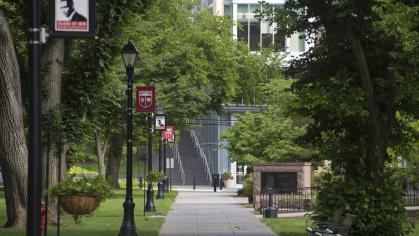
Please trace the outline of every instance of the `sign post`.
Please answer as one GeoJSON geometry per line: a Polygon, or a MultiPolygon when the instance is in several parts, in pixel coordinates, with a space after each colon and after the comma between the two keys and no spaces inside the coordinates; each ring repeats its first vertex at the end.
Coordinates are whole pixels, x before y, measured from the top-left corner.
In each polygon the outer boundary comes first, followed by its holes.
{"type": "MultiPolygon", "coordinates": [[[[149,142],[148,147],[148,158],[149,164],[148,168],[149,174],[152,170],[152,138],[153,128],[152,126],[153,114],[155,110],[155,88],[151,86],[137,86],[136,91],[136,112],[143,112],[148,113],[148,122],[149,134],[148,138],[149,142]]],[[[153,212],[156,210],[154,205],[153,194],[154,194],[153,185],[150,180],[148,184],[147,195],[147,199],[146,204],[144,208],[146,212],[153,212]]]]}
{"type": "Polygon", "coordinates": [[[50,37],[69,38],[94,38],[96,35],[95,29],[96,25],[95,14],[95,0],[52,0],[53,5],[52,9],[54,9],[50,14],[50,37]]]}

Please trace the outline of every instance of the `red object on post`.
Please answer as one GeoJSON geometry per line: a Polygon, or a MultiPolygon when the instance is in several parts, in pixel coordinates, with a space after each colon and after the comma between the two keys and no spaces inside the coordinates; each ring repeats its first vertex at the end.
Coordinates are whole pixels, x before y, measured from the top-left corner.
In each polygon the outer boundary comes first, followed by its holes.
{"type": "Polygon", "coordinates": [[[136,111],[138,112],[142,112],[151,113],[155,111],[155,87],[149,86],[138,86],[136,89],[136,111]]]}
{"type": "Polygon", "coordinates": [[[41,215],[40,220],[40,225],[41,233],[42,235],[46,227],[45,220],[46,215],[47,211],[47,207],[45,202],[43,200],[41,203],[41,212],[40,210],[41,215]]]}

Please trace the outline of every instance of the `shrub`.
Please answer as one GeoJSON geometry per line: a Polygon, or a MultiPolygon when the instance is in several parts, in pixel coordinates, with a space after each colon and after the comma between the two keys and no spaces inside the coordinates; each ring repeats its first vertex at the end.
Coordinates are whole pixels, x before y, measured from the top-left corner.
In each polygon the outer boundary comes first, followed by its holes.
{"type": "Polygon", "coordinates": [[[243,194],[247,196],[253,196],[253,176],[251,175],[246,175],[243,182],[243,194]]]}
{"type": "Polygon", "coordinates": [[[223,180],[227,181],[228,180],[233,180],[233,178],[232,173],[231,173],[227,171],[223,173],[223,180]]]}
{"type": "Polygon", "coordinates": [[[373,235],[388,236],[403,236],[409,234],[412,228],[412,224],[408,220],[405,211],[402,196],[403,192],[401,187],[393,176],[388,175],[385,179],[383,183],[379,184],[374,183],[361,178],[351,178],[345,181],[342,177],[333,175],[330,173],[325,173],[319,184],[319,193],[315,209],[321,218],[329,218],[334,212],[338,210],[344,213],[348,213],[356,215],[356,219],[354,225],[356,232],[354,235],[367,236],[373,235]]]}
{"type": "Polygon", "coordinates": [[[163,172],[156,171],[153,171],[149,172],[145,178],[146,181],[148,182],[152,181],[150,182],[158,182],[163,181],[165,177],[163,172]]]}

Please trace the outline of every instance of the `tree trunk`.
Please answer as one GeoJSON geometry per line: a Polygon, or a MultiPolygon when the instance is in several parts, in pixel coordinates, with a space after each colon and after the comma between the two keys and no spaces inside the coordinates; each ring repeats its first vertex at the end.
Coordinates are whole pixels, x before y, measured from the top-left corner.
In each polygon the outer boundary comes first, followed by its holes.
{"type": "MultiPolygon", "coordinates": [[[[59,116],[54,116],[53,113],[59,109],[61,102],[62,78],[64,51],[64,39],[52,39],[49,40],[42,57],[42,66],[48,70],[43,81],[43,91],[44,93],[42,105],[42,110],[45,115],[50,113],[51,122],[44,122],[49,125],[45,129],[49,128],[51,134],[52,140],[57,140],[58,135],[57,128],[56,130],[52,124],[61,123],[54,119],[59,119],[59,116]]],[[[43,175],[45,180],[46,174],[48,174],[48,186],[50,187],[55,186],[58,182],[58,170],[57,166],[58,160],[58,156],[61,155],[62,161],[61,170],[61,179],[66,175],[66,163],[65,156],[66,152],[65,148],[68,144],[62,149],[62,153],[58,153],[57,142],[51,141],[51,145],[49,167],[49,172],[50,173],[45,173],[47,156],[47,147],[43,145],[43,175]]],[[[50,223],[56,223],[57,203],[56,198],[49,198],[48,207],[48,218],[50,223]]]]}
{"type": "Polygon", "coordinates": [[[352,51],[355,57],[360,74],[361,84],[363,88],[370,116],[370,127],[366,153],[367,163],[367,168],[371,176],[368,176],[373,179],[377,176],[376,174],[383,171],[385,162],[387,158],[387,148],[392,129],[394,124],[395,114],[395,107],[394,82],[390,76],[386,80],[386,85],[391,89],[387,90],[394,92],[386,99],[386,103],[381,105],[377,103],[373,85],[366,57],[359,37],[350,26],[348,30],[348,35],[351,41],[352,47],[352,51]]]}
{"type": "Polygon", "coordinates": [[[122,153],[122,149],[123,145],[122,138],[121,140],[117,135],[111,137],[111,141],[109,153],[108,158],[108,166],[106,175],[112,182],[112,186],[117,189],[119,186],[118,180],[119,178],[119,171],[122,153]]]}
{"type": "Polygon", "coordinates": [[[18,65],[10,31],[5,17],[0,9],[0,131],[0,163],[4,185],[7,216],[7,221],[4,227],[20,227],[24,226],[26,222],[27,184],[28,169],[27,162],[28,152],[26,144],[22,114],[22,108],[20,82],[18,65]]]}
{"type": "Polygon", "coordinates": [[[95,131],[95,144],[96,152],[98,159],[98,166],[99,176],[105,177],[106,172],[105,165],[105,155],[108,148],[108,140],[105,134],[104,143],[103,147],[101,147],[100,136],[100,131],[101,130],[97,129],[95,131]]]}

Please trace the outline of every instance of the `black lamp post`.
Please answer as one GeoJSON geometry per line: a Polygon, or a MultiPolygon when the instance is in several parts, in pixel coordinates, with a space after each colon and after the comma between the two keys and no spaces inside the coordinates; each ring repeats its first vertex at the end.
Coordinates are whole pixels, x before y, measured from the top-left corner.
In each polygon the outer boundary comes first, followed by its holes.
{"type": "MultiPolygon", "coordinates": [[[[159,172],[163,172],[163,160],[162,149],[163,143],[162,130],[160,130],[159,135],[160,133],[159,142],[159,172]]],[[[158,199],[164,199],[164,188],[163,181],[159,181],[158,184],[157,200],[158,199]]],[[[164,114],[164,110],[162,107],[158,107],[156,111],[157,115],[161,115],[164,114]]]]}
{"type": "Polygon", "coordinates": [[[125,201],[123,205],[124,209],[124,216],[122,224],[120,229],[119,236],[138,236],[137,231],[134,219],[134,209],[135,205],[133,201],[132,192],[132,148],[133,150],[132,141],[133,117],[132,99],[133,81],[134,65],[137,59],[138,55],[138,51],[131,41],[127,41],[129,42],[121,49],[121,53],[123,61],[125,65],[126,72],[128,80],[127,85],[127,152],[127,158],[126,191],[125,201]]]}
{"type": "MultiPolygon", "coordinates": [[[[148,167],[148,171],[149,173],[152,172],[152,137],[153,129],[152,127],[153,113],[149,113],[148,116],[149,139],[148,152],[148,160],[149,164],[148,167]]],[[[148,183],[147,195],[147,199],[145,207],[145,211],[148,212],[153,212],[156,210],[155,208],[153,196],[154,195],[153,184],[151,180],[148,183]]]]}
{"type": "Polygon", "coordinates": [[[41,74],[41,51],[42,47],[40,30],[41,32],[41,1],[37,0],[32,0],[29,4],[29,16],[28,20],[29,26],[29,77],[29,130],[28,155],[28,180],[27,213],[26,236],[40,236],[41,234],[40,226],[42,181],[40,172],[41,168],[41,159],[42,155],[41,146],[42,112],[42,100],[41,89],[42,85],[41,74]]]}
{"type": "Polygon", "coordinates": [[[163,184],[164,188],[164,192],[168,192],[169,191],[169,187],[167,173],[167,163],[166,150],[166,146],[167,140],[164,140],[163,145],[163,170],[165,178],[164,179],[163,184]]]}

